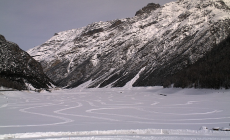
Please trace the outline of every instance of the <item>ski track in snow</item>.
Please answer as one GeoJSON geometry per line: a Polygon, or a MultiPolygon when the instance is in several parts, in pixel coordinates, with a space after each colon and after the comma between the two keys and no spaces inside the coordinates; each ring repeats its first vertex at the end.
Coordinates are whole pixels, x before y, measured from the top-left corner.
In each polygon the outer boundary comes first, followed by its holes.
{"type": "Polygon", "coordinates": [[[230,94],[230,90],[208,90],[186,89],[163,89],[160,87],[153,87],[149,88],[119,88],[97,89],[77,89],[54,91],[51,93],[46,92],[40,93],[12,92],[4,92],[0,97],[0,111],[1,115],[0,120],[0,134],[13,133],[20,133],[24,131],[33,132],[35,127],[36,131],[45,132],[48,130],[53,131],[82,131],[105,130],[128,129],[190,129],[197,130],[202,126],[207,126],[210,128],[217,127],[228,127],[230,120],[229,104],[230,94]]]}

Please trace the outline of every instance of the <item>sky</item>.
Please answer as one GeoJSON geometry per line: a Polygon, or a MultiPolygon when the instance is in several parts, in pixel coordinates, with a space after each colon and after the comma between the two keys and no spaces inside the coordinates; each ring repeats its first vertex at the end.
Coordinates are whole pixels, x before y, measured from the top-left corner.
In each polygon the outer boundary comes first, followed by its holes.
{"type": "Polygon", "coordinates": [[[42,44],[49,39],[56,33],[67,30],[80,28],[88,25],[94,22],[105,21],[124,18],[133,17],[138,10],[145,6],[149,3],[158,3],[163,5],[174,0],[0,0],[0,34],[4,35],[7,40],[17,43],[19,47],[26,51],[29,49],[42,44]]]}

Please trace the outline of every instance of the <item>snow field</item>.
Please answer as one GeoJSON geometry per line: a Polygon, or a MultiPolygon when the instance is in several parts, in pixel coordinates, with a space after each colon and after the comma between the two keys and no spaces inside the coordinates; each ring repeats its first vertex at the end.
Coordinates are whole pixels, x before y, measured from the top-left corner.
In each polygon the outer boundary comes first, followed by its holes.
{"type": "Polygon", "coordinates": [[[230,90],[187,89],[164,89],[160,87],[131,88],[127,86],[126,88],[85,89],[81,87],[69,90],[61,90],[50,92],[37,93],[31,92],[7,91],[1,92],[0,97],[0,139],[15,138],[35,138],[71,136],[74,139],[125,139],[153,139],[167,137],[167,139],[182,138],[210,139],[221,138],[228,139],[230,136],[230,131],[211,131],[212,128],[222,127],[229,128],[230,118],[230,112],[229,108],[230,104],[230,90]],[[198,130],[202,126],[206,126],[210,130],[198,130]]]}
{"type": "Polygon", "coordinates": [[[97,139],[122,139],[120,140],[127,139],[140,139],[138,140],[147,139],[152,140],[165,138],[170,139],[182,139],[180,138],[187,139],[195,138],[204,139],[218,139],[216,138],[227,139],[230,135],[230,133],[226,132],[215,132],[211,131],[193,130],[177,130],[157,129],[144,129],[142,130],[119,130],[99,131],[91,131],[71,132],[45,132],[27,133],[21,134],[23,133],[13,134],[8,134],[2,135],[1,134],[0,139],[24,139],[22,138],[29,139],[45,138],[48,139],[77,139],[84,140],[88,139],[92,140],[97,139]],[[51,138],[51,137],[55,137],[56,138],[51,138]],[[61,137],[65,137],[66,138],[61,138],[61,137]]]}

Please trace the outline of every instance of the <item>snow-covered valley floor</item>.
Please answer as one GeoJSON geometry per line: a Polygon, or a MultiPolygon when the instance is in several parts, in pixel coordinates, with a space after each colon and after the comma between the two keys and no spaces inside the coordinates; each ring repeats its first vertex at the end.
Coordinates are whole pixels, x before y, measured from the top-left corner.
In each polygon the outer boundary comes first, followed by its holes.
{"type": "Polygon", "coordinates": [[[58,90],[50,93],[48,92],[37,93],[33,92],[5,91],[0,91],[0,139],[41,139],[52,140],[56,139],[63,140],[100,140],[127,140],[134,140],[177,139],[181,139],[185,140],[189,139],[208,139],[212,140],[221,139],[230,139],[230,131],[213,131],[209,129],[216,127],[230,128],[230,90],[189,89],[164,89],[161,87],[146,87],[144,88],[114,88],[92,89],[83,89],[79,88],[68,90],[58,90]],[[199,130],[201,126],[206,126],[209,130],[199,130]]]}

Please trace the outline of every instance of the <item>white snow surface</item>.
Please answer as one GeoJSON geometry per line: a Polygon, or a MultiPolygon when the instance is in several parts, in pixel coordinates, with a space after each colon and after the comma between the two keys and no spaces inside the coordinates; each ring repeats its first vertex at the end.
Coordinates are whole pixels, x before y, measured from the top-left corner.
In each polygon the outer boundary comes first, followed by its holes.
{"type": "Polygon", "coordinates": [[[230,7],[230,1],[228,0],[223,0],[228,7],[230,7]]]}
{"type": "Polygon", "coordinates": [[[119,88],[86,89],[88,82],[74,89],[64,89],[50,92],[34,93],[36,92],[0,91],[0,139],[41,139],[52,140],[56,139],[63,140],[130,140],[159,140],[163,139],[176,140],[180,139],[187,140],[215,140],[220,139],[225,140],[230,139],[230,131],[213,131],[212,128],[218,128],[228,130],[230,122],[230,112],[229,108],[230,104],[230,90],[192,89],[179,89],[173,88],[165,89],[161,87],[119,88]]]}
{"type": "Polygon", "coordinates": [[[143,67],[134,78],[127,83],[126,84],[124,87],[125,88],[134,88],[132,86],[139,77],[140,73],[144,71],[145,67],[143,67]]]}
{"type": "Polygon", "coordinates": [[[0,90],[12,90],[14,89],[3,87],[4,86],[0,86],[0,90]]]}

